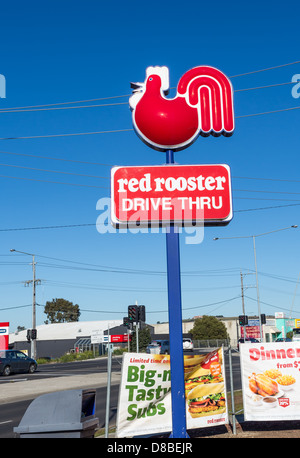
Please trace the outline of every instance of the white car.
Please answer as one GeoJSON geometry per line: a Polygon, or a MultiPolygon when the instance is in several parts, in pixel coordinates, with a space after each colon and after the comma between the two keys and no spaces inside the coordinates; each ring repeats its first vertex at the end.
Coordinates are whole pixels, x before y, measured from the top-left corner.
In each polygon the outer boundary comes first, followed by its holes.
{"type": "Polygon", "coordinates": [[[189,338],[183,338],[183,350],[192,350],[193,352],[193,348],[194,348],[192,340],[189,338]]]}

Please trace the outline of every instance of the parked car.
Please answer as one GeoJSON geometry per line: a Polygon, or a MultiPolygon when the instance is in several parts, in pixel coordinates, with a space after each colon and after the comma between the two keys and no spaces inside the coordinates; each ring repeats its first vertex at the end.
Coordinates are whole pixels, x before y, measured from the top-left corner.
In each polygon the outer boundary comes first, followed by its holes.
{"type": "Polygon", "coordinates": [[[29,357],[24,353],[20,351],[16,350],[0,350],[0,374],[6,376],[10,375],[12,373],[23,372],[34,373],[37,368],[37,362],[33,359],[29,357]]]}
{"type": "Polygon", "coordinates": [[[189,350],[193,351],[194,346],[193,345],[192,339],[188,338],[183,338],[183,350],[189,350]]]}
{"type": "Polygon", "coordinates": [[[148,345],[146,349],[146,353],[155,354],[168,354],[170,353],[169,342],[168,340],[157,340],[153,341],[148,345]]]}
{"type": "Polygon", "coordinates": [[[259,341],[257,339],[253,338],[240,338],[239,340],[238,338],[237,348],[239,351],[239,344],[242,343],[259,343],[259,341]]]}
{"type": "Polygon", "coordinates": [[[285,337],[287,338],[278,338],[274,341],[277,342],[291,342],[292,340],[293,339],[289,338],[285,337]]]}

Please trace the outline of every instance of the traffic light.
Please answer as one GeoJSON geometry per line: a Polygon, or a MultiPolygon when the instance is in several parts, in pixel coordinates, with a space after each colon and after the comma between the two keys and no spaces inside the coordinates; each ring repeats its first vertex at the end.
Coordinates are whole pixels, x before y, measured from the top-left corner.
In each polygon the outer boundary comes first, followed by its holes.
{"type": "Polygon", "coordinates": [[[128,306],[128,316],[129,322],[133,323],[138,321],[138,306],[136,305],[132,305],[128,306]]]}
{"type": "Polygon", "coordinates": [[[262,314],[260,315],[261,319],[261,324],[266,324],[266,315],[265,314],[262,314]]]}
{"type": "Polygon", "coordinates": [[[31,331],[29,328],[27,331],[27,340],[30,344],[31,338],[31,331]]]}
{"type": "Polygon", "coordinates": [[[130,324],[129,319],[128,317],[124,317],[123,320],[123,325],[127,327],[129,327],[130,324]]]}
{"type": "Polygon", "coordinates": [[[36,329],[32,329],[31,332],[31,338],[32,340],[36,340],[37,336],[37,330],[36,329]]]}
{"type": "Polygon", "coordinates": [[[146,321],[145,312],[145,307],[144,305],[140,305],[139,307],[138,305],[138,321],[146,322],[144,321],[146,321]]]}
{"type": "Polygon", "coordinates": [[[239,316],[239,324],[240,326],[244,326],[248,324],[248,316],[244,315],[240,315],[242,316],[239,316]]]}

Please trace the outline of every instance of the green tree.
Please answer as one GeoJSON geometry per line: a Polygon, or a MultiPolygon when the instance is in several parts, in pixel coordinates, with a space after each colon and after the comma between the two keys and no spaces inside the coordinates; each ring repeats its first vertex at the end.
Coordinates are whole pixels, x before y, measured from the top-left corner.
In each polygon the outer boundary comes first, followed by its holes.
{"type": "Polygon", "coordinates": [[[80,312],[79,305],[75,304],[75,305],[71,302],[62,298],[56,298],[51,301],[47,301],[43,312],[47,315],[47,319],[44,324],[53,323],[74,322],[79,320],[80,312]]]}
{"type": "MultiPolygon", "coordinates": [[[[139,341],[139,352],[145,352],[147,346],[151,341],[150,327],[146,327],[143,329],[139,329],[138,333],[139,341]]],[[[134,330],[132,334],[131,333],[132,338],[130,342],[130,351],[132,352],[136,352],[136,331],[134,330]]]]}
{"type": "Polygon", "coordinates": [[[194,325],[190,332],[195,340],[208,339],[224,339],[228,338],[228,334],[225,325],[219,320],[215,317],[211,316],[204,316],[195,320],[194,325]]]}

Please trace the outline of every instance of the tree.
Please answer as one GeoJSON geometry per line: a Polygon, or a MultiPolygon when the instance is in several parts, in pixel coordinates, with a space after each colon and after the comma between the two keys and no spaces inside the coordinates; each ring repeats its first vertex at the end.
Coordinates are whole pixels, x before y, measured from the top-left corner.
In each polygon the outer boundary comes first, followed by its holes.
{"type": "Polygon", "coordinates": [[[219,320],[215,317],[211,316],[204,316],[195,320],[194,325],[190,332],[195,340],[208,339],[228,339],[228,334],[225,325],[219,320]]]}
{"type": "MultiPolygon", "coordinates": [[[[151,339],[150,328],[146,326],[145,328],[141,329],[140,328],[138,332],[139,348],[139,352],[145,352],[146,350],[147,345],[151,342],[151,339]]],[[[132,334],[132,338],[130,342],[130,351],[135,352],[136,352],[136,331],[134,330],[132,334]]]]}
{"type": "Polygon", "coordinates": [[[53,323],[74,322],[79,320],[80,314],[79,305],[75,304],[75,305],[71,302],[62,298],[56,298],[51,301],[47,301],[43,312],[47,315],[47,319],[44,324],[48,324],[48,322],[53,323]]]}

